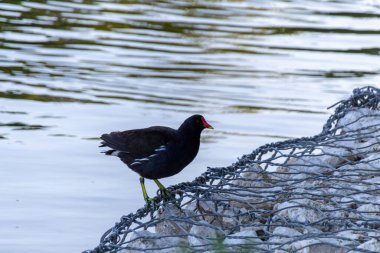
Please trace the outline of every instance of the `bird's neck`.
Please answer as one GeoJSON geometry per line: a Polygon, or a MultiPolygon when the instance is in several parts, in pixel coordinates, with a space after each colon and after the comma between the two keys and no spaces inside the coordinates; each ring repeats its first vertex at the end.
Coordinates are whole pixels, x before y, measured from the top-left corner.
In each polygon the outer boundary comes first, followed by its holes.
{"type": "Polygon", "coordinates": [[[179,127],[178,132],[178,133],[186,139],[190,138],[196,140],[194,139],[200,140],[201,130],[194,128],[193,127],[188,125],[183,124],[179,127]]]}
{"type": "Polygon", "coordinates": [[[181,137],[182,141],[181,141],[183,144],[185,149],[190,149],[189,152],[191,153],[195,153],[195,155],[198,151],[200,143],[200,139],[201,131],[192,127],[193,126],[185,125],[180,125],[182,126],[178,129],[178,133],[181,137]]]}

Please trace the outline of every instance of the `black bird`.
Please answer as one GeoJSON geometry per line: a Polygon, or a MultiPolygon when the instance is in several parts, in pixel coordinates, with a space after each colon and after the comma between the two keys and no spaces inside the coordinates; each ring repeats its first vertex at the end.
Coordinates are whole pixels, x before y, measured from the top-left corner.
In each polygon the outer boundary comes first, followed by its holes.
{"type": "Polygon", "coordinates": [[[173,176],[183,170],[196,156],[199,150],[201,132],[206,128],[214,129],[201,115],[193,115],[185,120],[177,130],[168,127],[160,126],[153,126],[147,128],[113,132],[101,136],[102,141],[100,147],[109,147],[110,149],[104,152],[107,155],[111,155],[119,157],[128,167],[140,175],[140,181],[145,201],[148,203],[152,201],[147,195],[144,183],[144,178],[151,179],[155,182],[165,197],[169,197],[170,193],[166,189],[157,179],[173,176]]]}

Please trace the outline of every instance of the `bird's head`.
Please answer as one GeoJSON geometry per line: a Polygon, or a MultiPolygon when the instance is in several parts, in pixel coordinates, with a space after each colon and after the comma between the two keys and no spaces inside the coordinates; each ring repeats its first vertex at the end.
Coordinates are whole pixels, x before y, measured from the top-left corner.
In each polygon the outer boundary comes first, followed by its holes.
{"type": "Polygon", "coordinates": [[[200,115],[196,114],[186,119],[181,126],[180,129],[183,129],[195,131],[200,133],[200,132],[206,128],[210,129],[214,129],[205,119],[202,115],[200,115]]]}

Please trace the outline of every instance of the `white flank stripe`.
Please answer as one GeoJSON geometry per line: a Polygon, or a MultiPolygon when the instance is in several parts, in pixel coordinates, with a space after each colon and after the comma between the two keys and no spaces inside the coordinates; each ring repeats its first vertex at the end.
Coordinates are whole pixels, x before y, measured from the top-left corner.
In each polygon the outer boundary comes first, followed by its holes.
{"type": "Polygon", "coordinates": [[[139,162],[145,161],[149,161],[149,159],[147,158],[143,158],[139,159],[135,159],[134,161],[139,162]]]}
{"type": "Polygon", "coordinates": [[[163,145],[158,148],[154,150],[157,152],[166,150],[166,147],[163,145]]]}

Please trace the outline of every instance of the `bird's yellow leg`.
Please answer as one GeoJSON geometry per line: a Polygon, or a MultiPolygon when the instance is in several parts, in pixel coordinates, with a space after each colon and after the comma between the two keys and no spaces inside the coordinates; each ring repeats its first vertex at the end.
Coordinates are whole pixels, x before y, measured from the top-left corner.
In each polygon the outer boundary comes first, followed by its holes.
{"type": "Polygon", "coordinates": [[[157,179],[153,179],[155,183],[156,183],[159,188],[161,192],[163,197],[166,198],[170,198],[172,194],[171,193],[171,192],[164,187],[157,179]]]}
{"type": "Polygon", "coordinates": [[[153,179],[155,183],[156,183],[160,190],[166,190],[166,189],[157,179],[153,179]]]}
{"type": "Polygon", "coordinates": [[[140,177],[140,182],[143,194],[144,199],[148,205],[151,201],[152,203],[152,199],[149,198],[147,194],[144,182],[144,178],[142,177],[140,177]]]}

